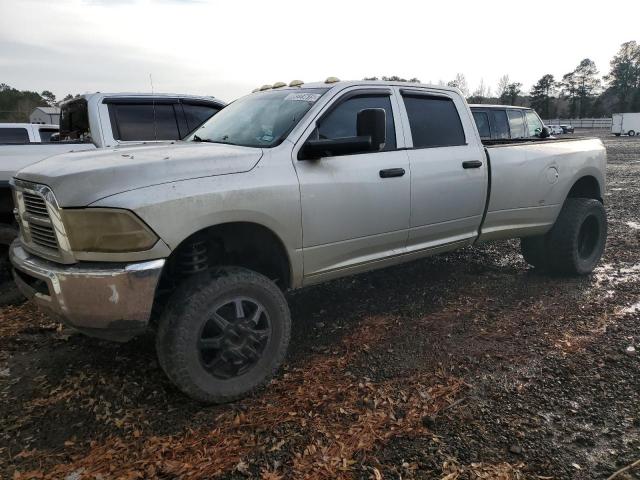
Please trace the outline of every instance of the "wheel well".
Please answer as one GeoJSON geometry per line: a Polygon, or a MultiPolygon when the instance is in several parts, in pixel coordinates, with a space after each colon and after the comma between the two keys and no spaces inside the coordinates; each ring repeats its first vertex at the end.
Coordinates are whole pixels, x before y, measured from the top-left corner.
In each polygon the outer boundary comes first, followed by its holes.
{"type": "Polygon", "coordinates": [[[213,267],[225,265],[245,267],[271,278],[283,291],[291,286],[291,267],[285,247],[279,237],[269,229],[261,225],[247,222],[234,222],[208,227],[189,236],[172,252],[166,264],[161,281],[161,287],[172,290],[180,281],[213,267]]]}
{"type": "Polygon", "coordinates": [[[595,177],[591,176],[584,176],[575,182],[567,196],[569,198],[589,198],[598,200],[603,202],[599,184],[595,177]]]}

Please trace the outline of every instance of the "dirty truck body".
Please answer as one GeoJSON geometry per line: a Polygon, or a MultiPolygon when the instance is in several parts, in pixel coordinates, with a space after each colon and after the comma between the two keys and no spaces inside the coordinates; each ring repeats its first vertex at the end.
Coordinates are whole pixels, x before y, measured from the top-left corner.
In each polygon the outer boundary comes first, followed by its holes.
{"type": "Polygon", "coordinates": [[[605,184],[605,151],[599,139],[558,140],[540,138],[481,142],[469,107],[457,89],[390,82],[341,82],[310,84],[261,90],[234,102],[183,141],[58,156],[19,171],[13,182],[21,234],[10,250],[17,283],[38,305],[77,330],[103,338],[125,341],[152,326],[156,331],[159,362],[170,379],[185,393],[204,402],[225,402],[239,397],[264,384],[282,362],[288,345],[291,319],[282,292],[491,240],[521,238],[524,258],[537,268],[584,275],[593,269],[605,247],[606,223],[602,201],[605,184]]]}

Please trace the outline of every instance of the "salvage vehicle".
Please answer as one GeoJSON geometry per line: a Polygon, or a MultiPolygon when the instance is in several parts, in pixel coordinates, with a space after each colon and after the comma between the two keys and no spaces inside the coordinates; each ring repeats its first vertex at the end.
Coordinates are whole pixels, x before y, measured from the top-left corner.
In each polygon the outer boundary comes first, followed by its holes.
{"type": "Polygon", "coordinates": [[[548,129],[546,131],[542,121],[533,109],[524,107],[500,105],[470,104],[470,107],[479,132],[482,140],[522,139],[529,138],[536,138],[540,139],[549,137],[551,133],[548,129]]]}
{"type": "Polygon", "coordinates": [[[57,134],[60,126],[53,124],[10,123],[0,123],[0,145],[5,144],[47,143],[51,141],[51,136],[57,134]]]}
{"type": "Polygon", "coordinates": [[[285,295],[286,291],[492,240],[521,238],[524,259],[539,270],[581,276],[593,271],[605,247],[607,223],[603,206],[606,154],[600,139],[505,139],[481,141],[470,110],[459,89],[384,81],[341,82],[331,77],[322,83],[278,83],[236,100],[181,142],[57,156],[21,170],[13,180],[21,236],[10,248],[17,284],[38,306],[77,330],[101,338],[125,341],[150,328],[154,329],[159,364],[171,381],[184,393],[204,403],[234,401],[265,384],[283,362],[290,338],[291,318],[285,295]]]}
{"type": "Polygon", "coordinates": [[[224,103],[212,97],[167,94],[95,93],[81,96],[63,103],[61,107],[61,122],[59,135],[53,136],[59,130],[57,126],[23,124],[19,127],[4,128],[0,123],[0,305],[15,303],[24,299],[12,282],[7,249],[17,234],[13,211],[14,207],[8,182],[18,170],[48,157],[62,153],[73,152],[128,145],[142,141],[175,140],[184,137],[224,107],[224,103]],[[44,142],[39,141],[48,134],[44,142]]]}

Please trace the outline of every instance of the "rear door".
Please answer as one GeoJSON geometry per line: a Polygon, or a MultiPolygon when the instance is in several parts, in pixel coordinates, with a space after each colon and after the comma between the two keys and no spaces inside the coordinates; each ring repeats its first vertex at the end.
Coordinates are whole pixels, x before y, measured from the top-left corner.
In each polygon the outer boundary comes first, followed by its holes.
{"type": "Polygon", "coordinates": [[[424,89],[401,89],[402,101],[410,131],[405,133],[409,143],[409,159],[411,170],[411,213],[407,249],[411,252],[457,242],[471,242],[477,234],[484,210],[488,183],[487,167],[483,148],[477,136],[469,111],[461,98],[451,92],[431,91],[424,89]]]}

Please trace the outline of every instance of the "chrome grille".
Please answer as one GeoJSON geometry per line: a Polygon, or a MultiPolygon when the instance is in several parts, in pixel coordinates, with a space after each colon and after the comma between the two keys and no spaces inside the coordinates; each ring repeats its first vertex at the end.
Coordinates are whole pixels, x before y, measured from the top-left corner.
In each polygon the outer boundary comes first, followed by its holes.
{"type": "Polygon", "coordinates": [[[54,195],[49,186],[24,181],[14,178],[11,183],[14,190],[14,195],[17,217],[21,232],[20,237],[24,247],[31,252],[50,260],[66,263],[73,263],[74,259],[69,247],[65,230],[61,218],[61,212],[54,195]]]}
{"type": "Polygon", "coordinates": [[[29,225],[31,237],[33,242],[43,247],[57,250],[58,246],[56,236],[54,231],[52,227],[50,226],[39,225],[30,221],[29,220],[29,225]]]}
{"type": "Polygon", "coordinates": [[[23,192],[23,198],[25,206],[25,212],[35,215],[47,217],[49,216],[44,199],[41,196],[25,192],[23,192]]]}

